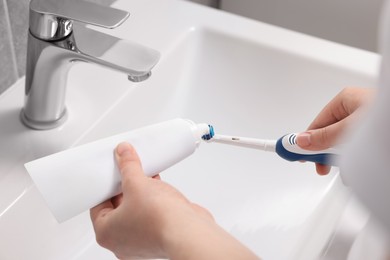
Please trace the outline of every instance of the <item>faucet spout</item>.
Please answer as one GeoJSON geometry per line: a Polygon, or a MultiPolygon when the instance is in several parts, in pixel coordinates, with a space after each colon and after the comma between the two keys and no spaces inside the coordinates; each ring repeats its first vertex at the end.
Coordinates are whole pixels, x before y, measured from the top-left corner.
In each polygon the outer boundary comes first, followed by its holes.
{"type": "Polygon", "coordinates": [[[28,41],[26,80],[25,104],[21,114],[21,118],[24,124],[31,128],[42,130],[54,128],[64,123],[67,117],[67,112],[65,106],[65,99],[67,76],[70,69],[75,61],[82,61],[97,64],[127,74],[130,81],[139,82],[149,78],[152,69],[158,61],[160,56],[159,52],[136,43],[130,41],[117,38],[80,25],[73,24],[73,32],[61,40],[47,41],[36,37],[30,31],[28,41]]]}
{"type": "Polygon", "coordinates": [[[157,63],[161,55],[157,51],[128,40],[124,40],[81,26],[75,26],[74,35],[75,48],[73,51],[73,60],[82,60],[88,62],[94,63],[125,73],[133,80],[130,81],[139,82],[145,80],[151,75],[151,70],[157,63]]]}
{"type": "Polygon", "coordinates": [[[152,72],[150,71],[149,73],[145,74],[142,76],[136,76],[128,75],[128,80],[134,82],[141,82],[147,79],[151,76],[152,72]]]}

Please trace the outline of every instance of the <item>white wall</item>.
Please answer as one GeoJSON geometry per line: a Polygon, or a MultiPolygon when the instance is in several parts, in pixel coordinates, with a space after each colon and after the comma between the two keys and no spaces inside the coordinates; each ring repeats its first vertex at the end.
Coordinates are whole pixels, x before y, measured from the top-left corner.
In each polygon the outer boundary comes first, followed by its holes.
{"type": "Polygon", "coordinates": [[[377,27],[382,5],[385,0],[221,0],[221,8],[225,10],[229,11],[265,22],[308,34],[353,46],[373,51],[377,51],[377,27]]]}

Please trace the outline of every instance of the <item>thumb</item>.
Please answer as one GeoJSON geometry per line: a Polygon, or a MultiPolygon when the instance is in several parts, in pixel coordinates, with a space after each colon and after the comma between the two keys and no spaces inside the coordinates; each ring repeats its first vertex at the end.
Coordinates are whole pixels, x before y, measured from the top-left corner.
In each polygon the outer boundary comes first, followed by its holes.
{"type": "Polygon", "coordinates": [[[138,154],[137,153],[133,146],[128,143],[124,142],[118,145],[115,151],[115,155],[118,167],[121,175],[122,181],[122,190],[125,195],[126,190],[136,188],[145,177],[138,154]]]}
{"type": "Polygon", "coordinates": [[[322,150],[327,149],[335,145],[338,139],[342,133],[345,128],[346,120],[341,120],[341,121],[325,127],[317,129],[309,130],[305,132],[298,134],[297,139],[297,144],[302,148],[309,150],[322,150]]]}

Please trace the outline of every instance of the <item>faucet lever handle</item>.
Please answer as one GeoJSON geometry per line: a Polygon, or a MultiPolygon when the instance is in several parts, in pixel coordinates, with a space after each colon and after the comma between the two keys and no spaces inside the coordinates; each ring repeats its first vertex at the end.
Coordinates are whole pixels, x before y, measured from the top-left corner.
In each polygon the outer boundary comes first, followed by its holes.
{"type": "Polygon", "coordinates": [[[110,7],[107,7],[83,0],[31,0],[30,5],[30,30],[33,35],[44,40],[57,40],[68,36],[72,31],[72,21],[77,21],[82,23],[94,25],[106,28],[114,28],[122,24],[129,16],[128,12],[110,7]]]}

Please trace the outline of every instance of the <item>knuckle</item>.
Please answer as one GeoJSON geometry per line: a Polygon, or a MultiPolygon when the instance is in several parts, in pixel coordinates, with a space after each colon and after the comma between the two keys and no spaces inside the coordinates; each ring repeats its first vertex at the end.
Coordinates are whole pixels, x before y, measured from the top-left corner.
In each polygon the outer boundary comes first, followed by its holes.
{"type": "Polygon", "coordinates": [[[97,243],[101,246],[105,248],[110,249],[112,248],[110,241],[112,240],[111,237],[110,233],[107,228],[103,228],[97,229],[95,227],[95,238],[97,243]]]}
{"type": "Polygon", "coordinates": [[[108,235],[108,234],[107,234],[100,233],[96,234],[96,241],[98,245],[109,250],[119,259],[123,259],[123,255],[118,252],[117,251],[117,246],[114,245],[112,241],[113,241],[108,235]]]}
{"type": "Polygon", "coordinates": [[[321,132],[321,140],[323,144],[326,144],[328,141],[328,128],[326,127],[324,127],[321,132]]]}
{"type": "Polygon", "coordinates": [[[95,238],[96,238],[96,242],[101,246],[105,248],[109,248],[108,244],[108,240],[106,236],[105,236],[100,233],[96,233],[95,238]]]}
{"type": "Polygon", "coordinates": [[[323,148],[328,146],[329,142],[329,134],[328,127],[323,127],[325,128],[318,129],[318,131],[316,131],[316,133],[313,139],[313,145],[318,148],[323,149],[323,148]]]}
{"type": "Polygon", "coordinates": [[[124,159],[122,159],[118,162],[118,166],[121,171],[126,171],[129,165],[129,161],[124,159]]]}

